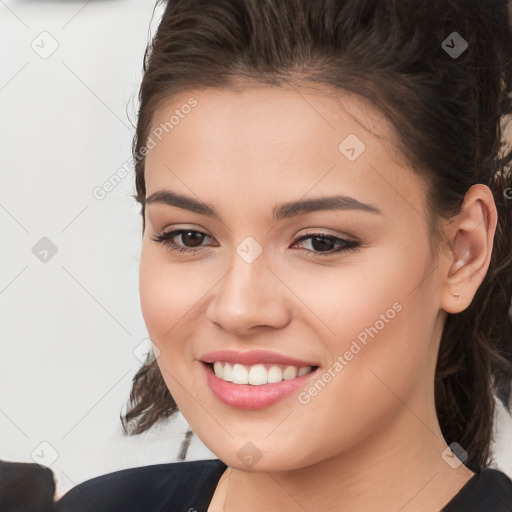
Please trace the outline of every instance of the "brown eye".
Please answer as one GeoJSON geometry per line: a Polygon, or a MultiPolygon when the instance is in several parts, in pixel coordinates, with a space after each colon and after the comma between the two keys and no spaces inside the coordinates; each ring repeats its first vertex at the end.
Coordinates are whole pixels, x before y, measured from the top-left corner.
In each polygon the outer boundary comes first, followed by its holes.
{"type": "Polygon", "coordinates": [[[360,246],[359,242],[321,233],[313,233],[302,236],[294,242],[293,246],[294,246],[303,241],[311,239],[310,244],[312,249],[305,249],[310,253],[321,256],[326,256],[345,251],[354,251],[360,246]]]}
{"type": "Polygon", "coordinates": [[[182,242],[187,246],[193,247],[200,246],[203,240],[205,235],[199,232],[190,230],[191,231],[184,231],[180,234],[182,242]]]}
{"type": "Polygon", "coordinates": [[[161,243],[169,249],[180,252],[193,252],[199,250],[204,247],[202,243],[205,237],[209,237],[209,235],[201,231],[189,229],[179,229],[154,235],[151,239],[156,242],[161,243]],[[177,244],[172,240],[181,237],[182,244],[177,244]]]}

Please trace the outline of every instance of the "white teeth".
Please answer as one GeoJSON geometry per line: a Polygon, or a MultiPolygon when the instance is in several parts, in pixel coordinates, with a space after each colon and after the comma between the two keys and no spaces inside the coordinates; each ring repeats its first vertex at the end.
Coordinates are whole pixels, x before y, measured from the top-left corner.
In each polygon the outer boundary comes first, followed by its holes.
{"type": "Polygon", "coordinates": [[[283,379],[285,380],[289,380],[295,378],[297,375],[297,368],[293,366],[287,366],[283,373],[283,379]]]}
{"type": "Polygon", "coordinates": [[[217,376],[221,378],[223,378],[223,366],[221,362],[217,361],[215,362],[214,363],[214,371],[217,376]]]}
{"type": "Polygon", "coordinates": [[[248,378],[249,376],[247,368],[240,364],[236,364],[233,366],[232,379],[233,383],[238,384],[248,384],[248,378]]]}
{"type": "MultiPolygon", "coordinates": [[[[232,365],[228,364],[223,365],[222,363],[219,364],[224,366],[223,367],[222,375],[220,375],[215,372],[216,375],[220,378],[226,381],[231,382],[233,381],[233,369],[232,365]]],[[[215,365],[214,367],[214,372],[215,370],[215,365]]]]}
{"type": "Polygon", "coordinates": [[[279,382],[284,379],[283,378],[283,374],[281,368],[278,366],[274,365],[269,368],[268,372],[267,381],[269,383],[274,383],[279,382]]]}
{"type": "Polygon", "coordinates": [[[248,378],[248,383],[254,385],[261,385],[267,383],[267,372],[265,368],[262,364],[256,364],[258,365],[251,366],[249,371],[248,378]]]}
{"type": "Polygon", "coordinates": [[[294,366],[289,366],[274,364],[257,364],[248,366],[236,363],[234,364],[217,361],[213,365],[214,374],[223,380],[237,384],[242,384],[261,385],[269,383],[275,383],[300,377],[310,372],[312,368],[308,366],[298,368],[294,366]]]}
{"type": "Polygon", "coordinates": [[[303,367],[298,370],[298,377],[302,376],[309,372],[311,369],[311,367],[303,367]]]}

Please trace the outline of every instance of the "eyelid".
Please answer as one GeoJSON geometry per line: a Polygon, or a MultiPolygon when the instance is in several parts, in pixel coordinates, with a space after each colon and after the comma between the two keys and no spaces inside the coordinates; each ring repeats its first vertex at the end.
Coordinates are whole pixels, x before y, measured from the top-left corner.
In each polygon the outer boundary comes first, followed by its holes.
{"type": "Polygon", "coordinates": [[[334,234],[330,233],[328,229],[318,228],[305,228],[306,231],[296,236],[295,241],[305,236],[310,236],[314,235],[321,236],[336,238],[344,240],[348,242],[359,242],[356,238],[346,233],[342,233],[338,232],[334,234]]]}
{"type": "MultiPolygon", "coordinates": [[[[357,250],[362,246],[361,242],[355,240],[351,237],[343,238],[344,234],[340,236],[327,233],[322,228],[309,228],[308,232],[304,233],[295,237],[295,238],[289,247],[293,247],[307,239],[312,237],[334,240],[338,245],[337,250],[330,250],[325,252],[303,249],[304,253],[307,257],[326,257],[357,250]]],[[[162,243],[169,250],[190,255],[200,254],[207,246],[188,247],[183,245],[179,245],[169,241],[173,238],[188,232],[199,233],[209,238],[214,237],[200,229],[179,227],[171,229],[163,230],[150,238],[155,242],[162,243]]]]}
{"type": "MultiPolygon", "coordinates": [[[[206,232],[200,229],[193,228],[179,227],[176,228],[168,229],[164,229],[156,233],[150,237],[153,241],[162,243],[165,245],[170,245],[169,240],[178,236],[184,233],[189,232],[199,233],[209,238],[214,238],[206,232]]],[[[184,245],[183,247],[192,251],[196,251],[201,249],[206,246],[200,246],[197,248],[188,248],[184,245]]]]}
{"type": "MultiPolygon", "coordinates": [[[[303,237],[307,235],[319,235],[327,237],[337,238],[352,242],[357,242],[358,240],[346,233],[341,233],[337,232],[336,234],[328,233],[328,230],[323,228],[305,228],[306,231],[300,234],[296,235],[293,242],[296,243],[298,239],[303,237]]],[[[160,236],[165,236],[171,233],[176,232],[182,232],[187,231],[198,232],[210,238],[215,238],[202,228],[192,227],[186,227],[177,226],[179,227],[165,228],[162,229],[155,235],[160,236]]]]}

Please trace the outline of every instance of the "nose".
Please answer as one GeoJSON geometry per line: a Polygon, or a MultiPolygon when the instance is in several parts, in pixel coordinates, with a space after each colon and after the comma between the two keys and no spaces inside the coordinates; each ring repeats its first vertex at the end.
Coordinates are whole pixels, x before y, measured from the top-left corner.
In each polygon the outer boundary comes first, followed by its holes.
{"type": "Polygon", "coordinates": [[[291,321],[291,303],[288,299],[287,288],[272,269],[267,266],[267,261],[262,255],[250,264],[236,253],[232,260],[232,267],[213,289],[214,296],[208,305],[206,312],[207,319],[227,332],[238,337],[247,337],[265,329],[285,327],[291,321]]]}

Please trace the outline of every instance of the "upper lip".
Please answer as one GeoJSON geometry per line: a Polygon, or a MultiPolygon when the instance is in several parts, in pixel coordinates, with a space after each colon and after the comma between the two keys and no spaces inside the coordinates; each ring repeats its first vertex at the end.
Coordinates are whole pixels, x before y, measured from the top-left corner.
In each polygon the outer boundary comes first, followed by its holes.
{"type": "Polygon", "coordinates": [[[301,360],[271,351],[267,350],[236,351],[234,350],[217,350],[203,355],[200,360],[206,363],[212,363],[217,361],[234,363],[238,363],[244,365],[251,365],[261,363],[272,363],[281,364],[298,367],[298,368],[312,366],[317,366],[316,362],[301,360]]]}

